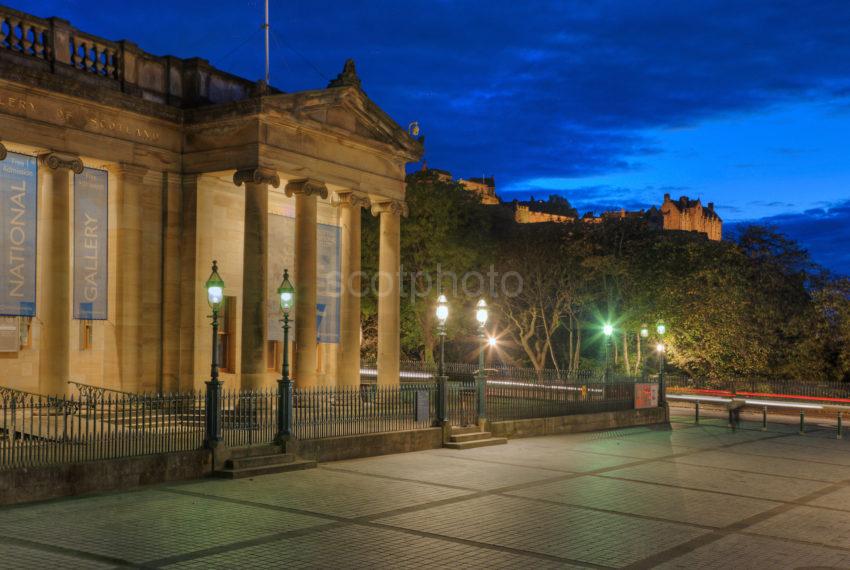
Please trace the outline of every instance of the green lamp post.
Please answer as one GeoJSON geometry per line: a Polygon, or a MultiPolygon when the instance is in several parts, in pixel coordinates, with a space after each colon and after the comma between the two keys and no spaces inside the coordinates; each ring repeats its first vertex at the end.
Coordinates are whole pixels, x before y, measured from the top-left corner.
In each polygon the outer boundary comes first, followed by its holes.
{"type": "Polygon", "coordinates": [[[283,317],[283,339],[282,376],[278,383],[278,412],[277,416],[278,430],[278,442],[283,443],[291,437],[292,420],[293,390],[292,382],[289,376],[289,348],[288,344],[290,311],[293,305],[295,291],[294,287],[289,279],[288,270],[285,268],[282,281],[277,291],[279,297],[280,307],[283,317]]]}
{"type": "Polygon", "coordinates": [[[663,321],[659,321],[656,326],[656,331],[660,339],[657,345],[657,350],[659,358],[659,392],[658,403],[661,408],[665,405],[665,383],[664,379],[666,355],[666,346],[664,342],[664,335],[666,334],[667,330],[666,326],[663,321]]]}
{"type": "Polygon", "coordinates": [[[476,306],[475,318],[479,325],[479,337],[480,341],[479,356],[479,363],[477,375],[477,391],[478,395],[477,402],[477,409],[479,422],[486,419],[486,386],[485,363],[485,350],[487,345],[487,341],[485,327],[489,317],[489,313],[485,299],[480,299],[476,306]]]}
{"type": "Polygon", "coordinates": [[[604,382],[608,382],[610,374],[610,345],[614,331],[614,327],[609,323],[605,323],[603,327],[603,333],[605,337],[605,361],[604,382]]]}
{"type": "Polygon", "coordinates": [[[446,325],[449,314],[449,309],[447,299],[445,295],[441,293],[438,298],[437,306],[435,311],[438,324],[438,332],[440,339],[440,352],[438,364],[438,378],[440,394],[438,412],[438,420],[441,425],[448,421],[448,411],[447,378],[445,375],[445,361],[444,357],[445,347],[446,325]]]}
{"type": "Polygon", "coordinates": [[[212,265],[212,271],[205,285],[208,302],[212,310],[212,333],[211,372],[210,379],[206,384],[206,442],[208,447],[215,446],[221,439],[221,434],[219,417],[221,386],[219,378],[218,330],[219,324],[218,320],[219,312],[223,302],[224,283],[218,272],[217,262],[213,260],[212,265]]]}

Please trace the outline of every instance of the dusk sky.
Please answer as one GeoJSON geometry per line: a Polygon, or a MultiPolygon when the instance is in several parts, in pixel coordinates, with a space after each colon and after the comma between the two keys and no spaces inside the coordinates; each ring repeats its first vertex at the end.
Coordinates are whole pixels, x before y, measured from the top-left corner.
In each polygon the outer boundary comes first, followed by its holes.
{"type": "MultiPolygon", "coordinates": [[[[456,177],[494,175],[503,200],[562,193],[581,211],[659,206],[665,192],[714,202],[728,229],[745,220],[774,224],[807,247],[814,259],[841,273],[850,273],[850,20],[850,2],[638,1],[576,2],[405,0],[271,0],[271,83],[284,91],[320,88],[339,72],[346,57],[354,57],[366,93],[401,124],[420,121],[429,166],[450,170],[456,177]]],[[[6,1],[8,5],[39,16],[61,16],[80,29],[111,39],[130,39],[152,54],[203,57],[217,67],[254,80],[263,75],[262,0],[105,0],[95,3],[72,0],[6,1]]]]}

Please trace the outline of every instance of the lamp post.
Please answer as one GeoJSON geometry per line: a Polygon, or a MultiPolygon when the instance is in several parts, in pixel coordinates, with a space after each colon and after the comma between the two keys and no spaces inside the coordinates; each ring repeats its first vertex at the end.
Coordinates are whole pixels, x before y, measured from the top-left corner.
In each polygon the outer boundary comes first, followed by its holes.
{"type": "Polygon", "coordinates": [[[436,316],[438,323],[438,332],[440,339],[440,351],[438,365],[438,377],[439,397],[437,415],[439,424],[445,424],[448,420],[448,409],[447,378],[445,374],[445,364],[444,357],[446,330],[446,324],[449,314],[449,310],[446,296],[442,292],[439,296],[436,311],[436,316]]]}
{"type": "Polygon", "coordinates": [[[486,419],[486,379],[484,367],[485,367],[485,351],[487,344],[487,340],[485,330],[485,326],[489,316],[489,312],[485,301],[482,299],[477,303],[475,316],[479,326],[479,337],[480,341],[479,356],[479,364],[477,376],[477,409],[479,422],[486,419]]]}
{"type": "Polygon", "coordinates": [[[608,382],[609,378],[610,370],[610,344],[614,331],[614,327],[610,323],[606,323],[603,327],[603,333],[605,337],[605,369],[604,382],[608,382]]]}
{"type": "Polygon", "coordinates": [[[277,291],[279,296],[280,308],[283,314],[283,339],[282,374],[278,384],[278,392],[277,437],[278,443],[284,443],[290,438],[292,425],[293,389],[292,382],[289,376],[289,351],[288,347],[289,325],[289,316],[293,303],[295,291],[293,286],[289,279],[288,270],[284,268],[283,279],[277,291]]]}
{"type": "MultiPolygon", "coordinates": [[[[648,325],[644,323],[641,325],[640,332],[640,336],[643,343],[647,340],[649,336],[649,330],[648,325]]],[[[642,377],[646,378],[646,365],[647,355],[646,357],[647,350],[643,350],[641,361],[641,373],[642,377]]]]}
{"type": "Polygon", "coordinates": [[[219,416],[221,385],[219,378],[218,362],[219,358],[218,351],[218,316],[223,300],[224,283],[218,272],[217,262],[213,260],[212,265],[212,271],[205,285],[208,302],[212,310],[212,329],[211,370],[210,379],[206,384],[206,443],[208,447],[214,447],[221,441],[221,436],[219,416]]]}
{"type": "Polygon", "coordinates": [[[665,387],[664,378],[666,354],[666,347],[664,343],[664,336],[666,333],[666,326],[662,321],[657,322],[656,331],[660,339],[657,348],[659,356],[659,392],[658,403],[661,408],[665,405],[665,387]]]}

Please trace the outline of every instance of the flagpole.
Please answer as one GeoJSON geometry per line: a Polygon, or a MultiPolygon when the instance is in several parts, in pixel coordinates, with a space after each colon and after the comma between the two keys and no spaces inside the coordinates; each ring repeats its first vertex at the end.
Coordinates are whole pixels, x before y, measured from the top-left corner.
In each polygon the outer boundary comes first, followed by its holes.
{"type": "Polygon", "coordinates": [[[267,86],[269,83],[269,24],[269,0],[265,0],[265,21],[263,26],[265,33],[265,80],[267,86]]]}

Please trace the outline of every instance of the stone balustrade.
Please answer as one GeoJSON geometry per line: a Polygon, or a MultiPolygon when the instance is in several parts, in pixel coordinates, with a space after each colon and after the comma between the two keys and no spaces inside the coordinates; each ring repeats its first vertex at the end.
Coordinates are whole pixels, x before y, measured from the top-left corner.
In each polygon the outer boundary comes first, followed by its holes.
{"type": "Polygon", "coordinates": [[[119,62],[121,50],[119,45],[113,42],[106,41],[87,34],[74,31],[71,35],[69,48],[70,52],[69,56],[70,64],[79,70],[117,81],[120,77],[120,71],[119,62]]]}
{"type": "Polygon", "coordinates": [[[21,12],[5,8],[0,8],[0,47],[20,54],[38,59],[49,61],[51,57],[49,37],[50,33],[50,21],[31,16],[21,12]]]}
{"type": "Polygon", "coordinates": [[[66,75],[78,73],[85,74],[98,86],[123,92],[129,95],[178,107],[190,107],[241,100],[259,94],[276,91],[261,84],[238,77],[214,68],[208,61],[198,58],[182,59],[170,56],[158,56],[145,52],[131,42],[107,40],[74,28],[68,21],[58,18],[41,18],[0,5],[0,64],[4,59],[15,65],[25,64],[42,72],[66,75]]]}

